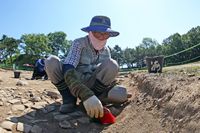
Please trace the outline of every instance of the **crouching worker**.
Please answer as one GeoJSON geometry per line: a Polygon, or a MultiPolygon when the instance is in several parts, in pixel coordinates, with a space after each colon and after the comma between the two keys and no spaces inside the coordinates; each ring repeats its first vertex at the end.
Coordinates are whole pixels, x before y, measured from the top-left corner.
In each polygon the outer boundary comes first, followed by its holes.
{"type": "Polygon", "coordinates": [[[31,80],[43,78],[45,80],[49,79],[48,78],[48,77],[45,70],[45,65],[44,60],[46,59],[42,58],[44,59],[38,59],[35,64],[32,76],[31,80]]]}
{"type": "Polygon", "coordinates": [[[102,102],[104,100],[118,103],[122,103],[127,101],[127,92],[125,88],[113,86],[113,82],[118,73],[119,67],[116,61],[112,59],[109,49],[105,46],[107,41],[111,37],[119,36],[119,32],[111,30],[111,26],[110,19],[105,16],[97,16],[93,17],[89,26],[81,29],[89,34],[84,37],[74,40],[69,53],[64,62],[62,63],[60,59],[56,56],[51,56],[45,60],[46,71],[53,84],[55,85],[62,96],[63,103],[60,108],[60,113],[66,113],[73,112],[75,108],[77,97],[81,100],[86,111],[89,116],[93,118],[93,117],[98,118],[103,116],[103,107],[102,102]]]}

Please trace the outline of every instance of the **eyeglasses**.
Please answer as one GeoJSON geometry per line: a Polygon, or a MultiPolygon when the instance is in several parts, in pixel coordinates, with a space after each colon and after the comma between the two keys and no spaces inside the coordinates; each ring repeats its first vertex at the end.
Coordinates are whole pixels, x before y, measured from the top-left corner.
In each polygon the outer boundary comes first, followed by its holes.
{"type": "Polygon", "coordinates": [[[107,32],[99,32],[93,31],[92,33],[94,37],[98,39],[99,40],[105,40],[109,38],[109,33],[107,32]]]}

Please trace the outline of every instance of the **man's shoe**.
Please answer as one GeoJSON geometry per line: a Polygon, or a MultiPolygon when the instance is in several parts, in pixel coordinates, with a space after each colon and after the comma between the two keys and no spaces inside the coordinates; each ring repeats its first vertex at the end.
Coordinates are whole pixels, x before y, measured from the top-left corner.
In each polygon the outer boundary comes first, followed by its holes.
{"type": "Polygon", "coordinates": [[[69,89],[64,81],[64,80],[62,81],[57,84],[54,85],[57,87],[57,88],[62,97],[62,101],[63,103],[60,107],[59,111],[62,113],[69,113],[74,111],[76,107],[76,104],[77,98],[72,95],[69,89]]]}
{"type": "Polygon", "coordinates": [[[48,77],[46,76],[44,76],[44,80],[48,80],[48,77]]]}

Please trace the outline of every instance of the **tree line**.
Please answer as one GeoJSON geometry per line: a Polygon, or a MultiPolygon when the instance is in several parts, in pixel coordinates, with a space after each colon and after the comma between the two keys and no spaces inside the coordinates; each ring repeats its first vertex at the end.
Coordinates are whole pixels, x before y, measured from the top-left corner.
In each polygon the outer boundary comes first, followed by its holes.
{"type": "Polygon", "coordinates": [[[115,45],[114,48],[110,48],[112,57],[116,60],[117,60],[121,67],[125,64],[128,68],[139,67],[143,67],[146,65],[145,62],[145,57],[164,56],[164,62],[166,66],[170,65],[174,65],[186,63],[194,61],[199,61],[200,59],[200,26],[197,26],[188,31],[186,34],[180,35],[179,33],[175,33],[164,39],[162,43],[160,44],[154,39],[147,37],[143,38],[142,42],[137,46],[134,48],[126,48],[122,50],[119,45],[115,45]]]}
{"type": "MultiPolygon", "coordinates": [[[[186,63],[188,62],[200,60],[200,45],[198,45],[200,42],[200,26],[197,26],[188,31],[186,34],[180,35],[179,33],[175,33],[164,39],[160,45],[155,39],[149,37],[145,37],[139,45],[134,48],[128,48],[122,49],[119,45],[115,45],[113,48],[108,46],[111,52],[111,56],[118,62],[121,67],[125,65],[129,68],[137,67],[141,67],[145,66],[145,60],[144,62],[145,57],[149,56],[153,57],[154,56],[158,56],[163,55],[165,58],[165,65],[169,65],[186,63]]],[[[61,31],[57,32],[46,34],[48,35],[42,34],[23,34],[20,39],[16,39],[12,37],[8,37],[7,35],[3,35],[0,41],[0,63],[9,64],[14,64],[22,65],[26,63],[33,64],[36,59],[43,57],[50,54],[57,55],[62,59],[66,56],[69,51],[70,46],[72,42],[71,40],[67,40],[67,34],[61,31]]]]}
{"type": "Polygon", "coordinates": [[[14,64],[21,65],[26,63],[30,64],[34,64],[35,60],[39,58],[41,58],[47,55],[51,54],[59,56],[62,58],[68,53],[70,45],[71,45],[71,41],[67,40],[66,38],[67,36],[65,32],[60,31],[58,32],[50,33],[46,35],[44,34],[26,34],[22,35],[20,39],[16,39],[12,37],[9,37],[5,35],[3,35],[1,40],[0,41],[0,59],[1,63],[7,64],[11,64],[16,63],[14,64]]]}

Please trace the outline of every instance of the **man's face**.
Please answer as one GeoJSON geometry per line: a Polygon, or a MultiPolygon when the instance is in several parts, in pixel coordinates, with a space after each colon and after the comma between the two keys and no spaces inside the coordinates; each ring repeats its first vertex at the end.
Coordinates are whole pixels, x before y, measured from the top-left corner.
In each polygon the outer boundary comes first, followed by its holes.
{"type": "Polygon", "coordinates": [[[106,40],[109,38],[109,33],[105,32],[97,32],[93,31],[92,33],[95,38],[101,41],[106,40]]]}

